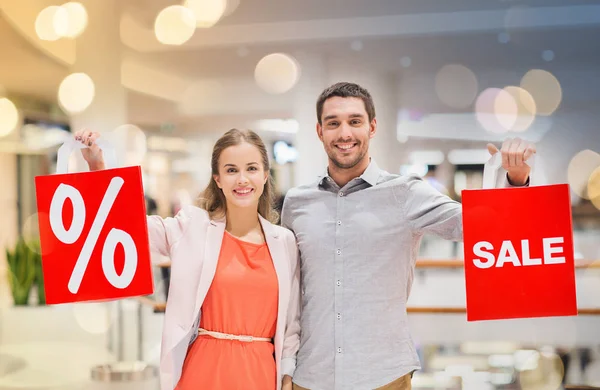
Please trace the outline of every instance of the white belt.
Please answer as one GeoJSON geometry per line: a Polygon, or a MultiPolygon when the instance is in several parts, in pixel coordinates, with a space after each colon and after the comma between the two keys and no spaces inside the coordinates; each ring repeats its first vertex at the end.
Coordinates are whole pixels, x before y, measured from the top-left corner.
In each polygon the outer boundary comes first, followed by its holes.
{"type": "Polygon", "coordinates": [[[236,340],[246,342],[260,341],[267,342],[272,342],[272,338],[266,338],[250,336],[240,335],[234,335],[211,331],[206,330],[202,328],[198,328],[198,335],[207,335],[217,339],[236,340]]]}

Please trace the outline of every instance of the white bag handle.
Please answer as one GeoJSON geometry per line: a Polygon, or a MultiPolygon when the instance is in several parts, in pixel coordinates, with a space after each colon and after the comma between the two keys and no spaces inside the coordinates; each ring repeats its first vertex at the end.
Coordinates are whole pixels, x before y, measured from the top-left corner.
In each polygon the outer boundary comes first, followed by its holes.
{"type": "MultiPolygon", "coordinates": [[[[56,174],[63,174],[68,173],[68,164],[71,153],[75,150],[83,149],[89,147],[71,137],[68,137],[59,149],[57,153],[57,161],[56,174]]],[[[105,160],[106,168],[117,168],[117,163],[116,156],[114,147],[105,139],[97,139],[95,142],[102,151],[105,160]]]]}
{"type": "MultiPolygon", "coordinates": [[[[489,189],[500,188],[497,185],[498,175],[499,171],[503,173],[503,177],[508,172],[502,168],[502,156],[500,151],[498,151],[485,163],[484,167],[482,189],[489,189]]],[[[534,185],[534,172],[535,168],[536,154],[533,154],[526,162],[531,168],[529,180],[529,184],[530,186],[534,185]]]]}

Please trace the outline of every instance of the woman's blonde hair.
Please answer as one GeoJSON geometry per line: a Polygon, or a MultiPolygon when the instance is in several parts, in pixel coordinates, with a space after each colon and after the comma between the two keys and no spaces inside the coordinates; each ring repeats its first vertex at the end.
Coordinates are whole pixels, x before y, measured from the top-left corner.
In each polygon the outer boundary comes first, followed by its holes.
{"type": "Polygon", "coordinates": [[[261,155],[263,168],[267,175],[267,180],[264,186],[263,192],[259,200],[258,211],[261,216],[272,223],[277,223],[278,219],[278,214],[274,207],[275,200],[273,182],[270,172],[270,166],[268,154],[264,143],[258,134],[250,130],[245,130],[231,129],[218,139],[213,148],[211,163],[211,179],[206,189],[202,192],[198,200],[198,205],[207,211],[212,218],[220,218],[225,217],[227,211],[226,198],[214,179],[214,175],[219,175],[219,160],[222,153],[227,147],[238,145],[245,142],[254,146],[258,149],[261,155]]]}

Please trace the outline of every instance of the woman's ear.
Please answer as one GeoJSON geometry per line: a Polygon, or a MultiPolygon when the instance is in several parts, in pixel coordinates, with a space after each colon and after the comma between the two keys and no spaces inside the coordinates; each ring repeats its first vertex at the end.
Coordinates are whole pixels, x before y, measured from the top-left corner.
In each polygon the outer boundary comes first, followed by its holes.
{"type": "Polygon", "coordinates": [[[222,186],[220,182],[220,178],[219,175],[213,175],[213,179],[217,185],[218,187],[218,188],[222,189],[222,186]]]}

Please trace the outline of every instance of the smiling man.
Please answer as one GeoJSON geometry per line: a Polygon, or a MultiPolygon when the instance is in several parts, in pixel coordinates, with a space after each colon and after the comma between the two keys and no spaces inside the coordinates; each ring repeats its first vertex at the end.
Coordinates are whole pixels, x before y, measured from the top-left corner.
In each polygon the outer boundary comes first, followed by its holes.
{"type": "MultiPolygon", "coordinates": [[[[461,205],[433,188],[419,177],[394,175],[380,169],[369,153],[369,141],[377,132],[374,103],[368,91],[356,84],[343,82],[333,85],[322,92],[317,101],[317,134],[328,156],[328,165],[326,173],[313,183],[290,190],[286,196],[282,212],[282,224],[295,232],[300,250],[302,282],[301,343],[293,380],[295,389],[325,390],[410,389],[412,373],[421,366],[409,331],[406,305],[412,285],[416,258],[422,236],[427,233],[458,241],[462,239],[461,205]]],[[[508,172],[503,186],[523,186],[528,184],[530,169],[525,161],[535,153],[535,146],[519,139],[508,139],[502,146],[503,167],[508,172]]],[[[491,154],[499,151],[494,145],[488,145],[491,154]]]]}

